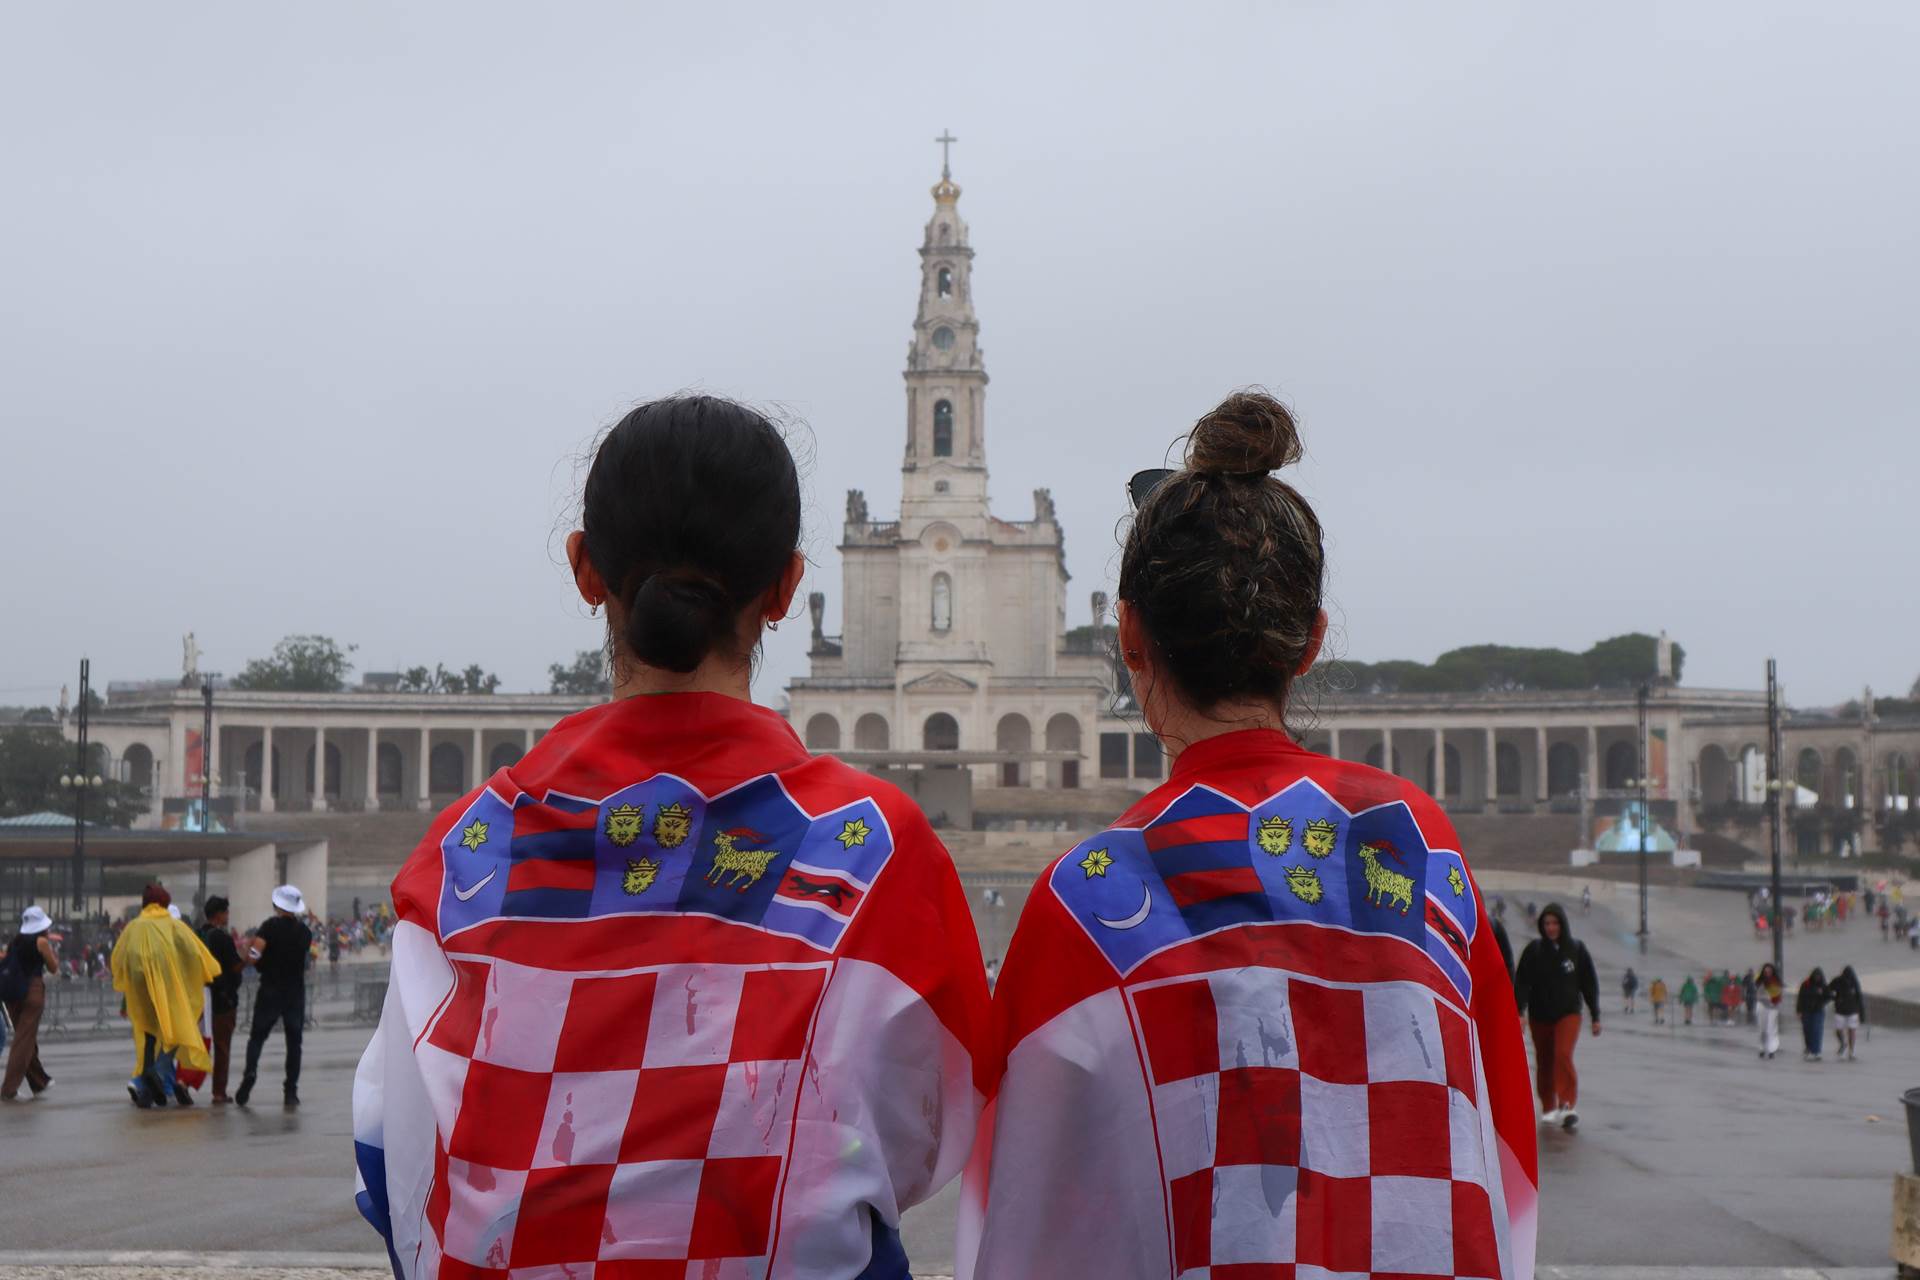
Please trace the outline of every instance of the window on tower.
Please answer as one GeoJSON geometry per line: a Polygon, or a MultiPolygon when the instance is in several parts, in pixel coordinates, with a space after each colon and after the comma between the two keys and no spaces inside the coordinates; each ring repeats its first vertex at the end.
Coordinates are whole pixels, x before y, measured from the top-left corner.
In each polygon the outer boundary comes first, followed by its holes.
{"type": "Polygon", "coordinates": [[[950,328],[943,326],[936,329],[932,336],[933,345],[939,350],[944,351],[950,350],[953,346],[955,341],[955,335],[950,328]]]}
{"type": "Polygon", "coordinates": [[[952,293],[952,274],[950,268],[942,267],[937,272],[937,293],[940,298],[949,298],[952,293]]]}
{"type": "Polygon", "coordinates": [[[950,576],[943,572],[935,575],[932,586],[931,626],[935,632],[945,632],[950,630],[952,625],[952,586],[950,576]]]}
{"type": "Polygon", "coordinates": [[[937,457],[949,457],[953,455],[953,409],[950,401],[943,399],[935,403],[933,425],[934,429],[933,454],[937,457]]]}

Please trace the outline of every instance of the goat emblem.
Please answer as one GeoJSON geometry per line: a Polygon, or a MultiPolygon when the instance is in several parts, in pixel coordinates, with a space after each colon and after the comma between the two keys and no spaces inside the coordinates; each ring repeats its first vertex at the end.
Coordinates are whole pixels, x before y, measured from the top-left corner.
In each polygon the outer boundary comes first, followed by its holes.
{"type": "Polygon", "coordinates": [[[715,851],[710,869],[704,878],[709,884],[732,888],[743,894],[755,885],[780,851],[773,849],[739,848],[737,842],[744,841],[758,843],[767,838],[749,828],[741,827],[719,833],[715,836],[715,851]]]}
{"type": "Polygon", "coordinates": [[[1277,857],[1285,854],[1292,845],[1293,835],[1293,824],[1291,819],[1273,815],[1260,821],[1257,837],[1260,848],[1269,855],[1277,857]]]}
{"type": "Polygon", "coordinates": [[[1383,852],[1404,866],[1405,858],[1386,840],[1362,844],[1357,854],[1363,865],[1367,890],[1366,899],[1377,907],[1384,907],[1390,910],[1397,905],[1402,915],[1407,915],[1412,902],[1414,882],[1410,875],[1388,869],[1379,861],[1379,854],[1383,852]]]}

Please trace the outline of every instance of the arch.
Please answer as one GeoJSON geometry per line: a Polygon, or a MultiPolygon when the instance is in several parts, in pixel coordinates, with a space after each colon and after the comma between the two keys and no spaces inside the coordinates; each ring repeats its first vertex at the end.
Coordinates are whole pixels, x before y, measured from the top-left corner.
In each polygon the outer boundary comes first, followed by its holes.
{"type": "Polygon", "coordinates": [[[1820,753],[1812,747],[1806,747],[1799,752],[1796,761],[1794,780],[1801,787],[1822,796],[1822,759],[1820,753]]]}
{"type": "Polygon", "coordinates": [[[887,720],[876,712],[860,715],[854,726],[854,745],[857,750],[885,750],[890,748],[890,730],[887,720]]]}
{"type": "Polygon", "coordinates": [[[1638,769],[1638,754],[1634,743],[1626,741],[1616,741],[1608,746],[1604,758],[1604,785],[1606,789],[1615,790],[1625,789],[1636,776],[1638,769]]]}
{"type": "Polygon", "coordinates": [[[952,628],[953,602],[953,589],[951,576],[943,571],[935,574],[931,589],[931,628],[937,632],[946,632],[952,628]]]}
{"type": "Polygon", "coordinates": [[[376,787],[379,796],[399,796],[403,788],[404,764],[402,752],[397,744],[389,742],[380,742],[376,754],[376,787]]]}
{"type": "Polygon", "coordinates": [[[153,756],[151,750],[141,743],[136,742],[128,746],[123,754],[121,762],[122,780],[127,784],[141,790],[151,787],[153,780],[153,756]]]}
{"type": "Polygon", "coordinates": [[[1401,755],[1397,747],[1393,752],[1391,769],[1386,769],[1384,765],[1385,753],[1383,744],[1375,743],[1366,750],[1364,762],[1375,769],[1382,769],[1396,776],[1400,775],[1401,755]]]}
{"type": "Polygon", "coordinates": [[[1519,748],[1512,743],[1500,742],[1495,745],[1495,795],[1503,797],[1520,797],[1522,788],[1522,762],[1519,748]]]}
{"type": "Polygon", "coordinates": [[[1572,744],[1564,742],[1550,743],[1547,762],[1548,768],[1547,788],[1549,797],[1572,795],[1580,790],[1582,769],[1579,750],[1572,744]]]}
{"type": "Polygon", "coordinates": [[[947,298],[951,296],[953,289],[953,281],[951,269],[944,265],[938,268],[936,278],[936,286],[937,296],[941,298],[947,298]]]}
{"type": "MultiPolygon", "coordinates": [[[[1445,796],[1459,797],[1463,792],[1462,761],[1458,748],[1451,744],[1446,744],[1444,750],[1446,777],[1445,796]]],[[[1426,755],[1426,779],[1425,788],[1430,795],[1435,795],[1434,754],[1433,748],[1428,748],[1426,755]]]]}
{"type": "Polygon", "coordinates": [[[489,776],[505,768],[509,768],[518,762],[524,754],[520,745],[510,741],[502,741],[493,746],[488,755],[488,770],[489,776]]]}
{"type": "Polygon", "coordinates": [[[1832,793],[1835,803],[1844,808],[1856,808],[1860,802],[1861,781],[1857,757],[1850,748],[1843,746],[1834,752],[1832,793]]]}
{"type": "Polygon", "coordinates": [[[1915,783],[1913,764],[1904,753],[1894,752],[1884,758],[1884,808],[1895,809],[1907,807],[1901,803],[1913,794],[1915,783]]]}
{"type": "Polygon", "coordinates": [[[839,722],[833,715],[824,712],[815,714],[806,721],[805,738],[806,746],[812,750],[838,750],[841,744],[841,735],[839,722]]]}
{"type": "Polygon", "coordinates": [[[262,742],[256,740],[245,751],[243,769],[246,789],[256,795],[279,797],[282,792],[282,765],[280,749],[276,746],[272,752],[270,783],[269,787],[262,788],[262,742]]]}
{"type": "Polygon", "coordinates": [[[338,745],[331,741],[326,742],[324,785],[316,788],[315,767],[315,751],[313,747],[307,747],[305,755],[305,775],[309,794],[323,795],[327,797],[337,797],[341,794],[342,756],[338,745]]]}
{"type": "Polygon", "coordinates": [[[959,747],[959,724],[953,716],[944,712],[936,712],[928,717],[923,726],[923,749],[930,751],[957,751],[959,747]]]}
{"type": "Polygon", "coordinates": [[[1758,745],[1749,742],[1739,752],[1736,785],[1738,797],[1741,803],[1762,803],[1766,797],[1767,766],[1765,757],[1758,745]]]}
{"type": "Polygon", "coordinates": [[[933,454],[937,457],[953,457],[953,407],[951,401],[943,398],[935,402],[933,413],[933,454]]]}
{"type": "MultiPolygon", "coordinates": [[[[1032,747],[1032,727],[1027,718],[1019,713],[1008,713],[1001,718],[996,727],[995,741],[996,751],[1028,753],[1032,747]]],[[[1002,761],[1001,768],[1001,786],[1019,786],[1024,784],[1026,761],[1002,761]]]]}
{"type": "Polygon", "coordinates": [[[1698,761],[1698,781],[1701,803],[1709,807],[1735,802],[1738,798],[1732,761],[1723,748],[1716,744],[1709,744],[1701,751],[1698,761]]]}
{"type": "Polygon", "coordinates": [[[443,742],[432,747],[429,757],[429,789],[431,793],[458,793],[466,789],[466,764],[464,754],[458,744],[443,742]]]}
{"type": "MultiPolygon", "coordinates": [[[[1081,752],[1081,726],[1077,718],[1064,712],[1057,713],[1048,720],[1045,731],[1045,746],[1048,751],[1071,752],[1076,756],[1081,752]]],[[[1063,788],[1073,789],[1079,786],[1080,763],[1078,759],[1060,761],[1060,783],[1063,788]]]]}

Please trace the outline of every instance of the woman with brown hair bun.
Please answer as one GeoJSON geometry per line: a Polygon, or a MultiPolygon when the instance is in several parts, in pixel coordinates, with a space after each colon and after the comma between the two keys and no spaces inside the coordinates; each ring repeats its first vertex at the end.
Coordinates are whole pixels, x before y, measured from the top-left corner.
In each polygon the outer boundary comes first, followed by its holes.
{"type": "Polygon", "coordinates": [[[1537,1179],[1528,1077],[1511,988],[1477,887],[1441,807],[1401,777],[1307,751],[1286,732],[1295,681],[1315,663],[1325,631],[1322,527],[1304,496],[1272,473],[1302,456],[1293,415],[1264,392],[1232,394],[1189,432],[1183,469],[1136,474],[1118,591],[1119,641],[1143,717],[1174,761],[1169,781],[1047,869],[1030,897],[995,990],[995,1023],[1003,1064],[969,1171],[960,1244],[961,1271],[982,1277],[1159,1277],[1383,1272],[1504,1278],[1531,1274],[1537,1179]]]}

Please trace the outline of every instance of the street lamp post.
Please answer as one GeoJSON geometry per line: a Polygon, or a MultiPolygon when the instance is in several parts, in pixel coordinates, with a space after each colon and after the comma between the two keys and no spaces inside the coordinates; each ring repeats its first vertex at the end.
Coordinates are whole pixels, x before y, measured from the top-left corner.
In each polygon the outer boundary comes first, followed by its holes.
{"type": "Polygon", "coordinates": [[[85,863],[85,799],[89,788],[99,789],[105,782],[98,774],[88,774],[89,739],[88,734],[90,691],[90,660],[83,657],[80,662],[77,716],[77,755],[75,773],[61,776],[60,785],[74,796],[74,845],[72,875],[72,903],[77,916],[84,914],[85,904],[84,879],[85,863]]]}
{"type": "Polygon", "coordinates": [[[1767,793],[1770,820],[1771,910],[1769,925],[1776,974],[1784,974],[1781,832],[1781,811],[1783,784],[1781,777],[1781,746],[1776,661],[1769,657],[1766,666],[1767,705],[1768,724],[1767,793]]]}
{"type": "Polygon", "coordinates": [[[1647,854],[1648,827],[1650,823],[1649,796],[1649,780],[1647,776],[1648,708],[1650,689],[1648,683],[1642,683],[1637,693],[1639,767],[1637,781],[1640,801],[1638,870],[1639,910],[1638,944],[1641,955],[1647,954],[1649,942],[1649,916],[1647,854]]]}

